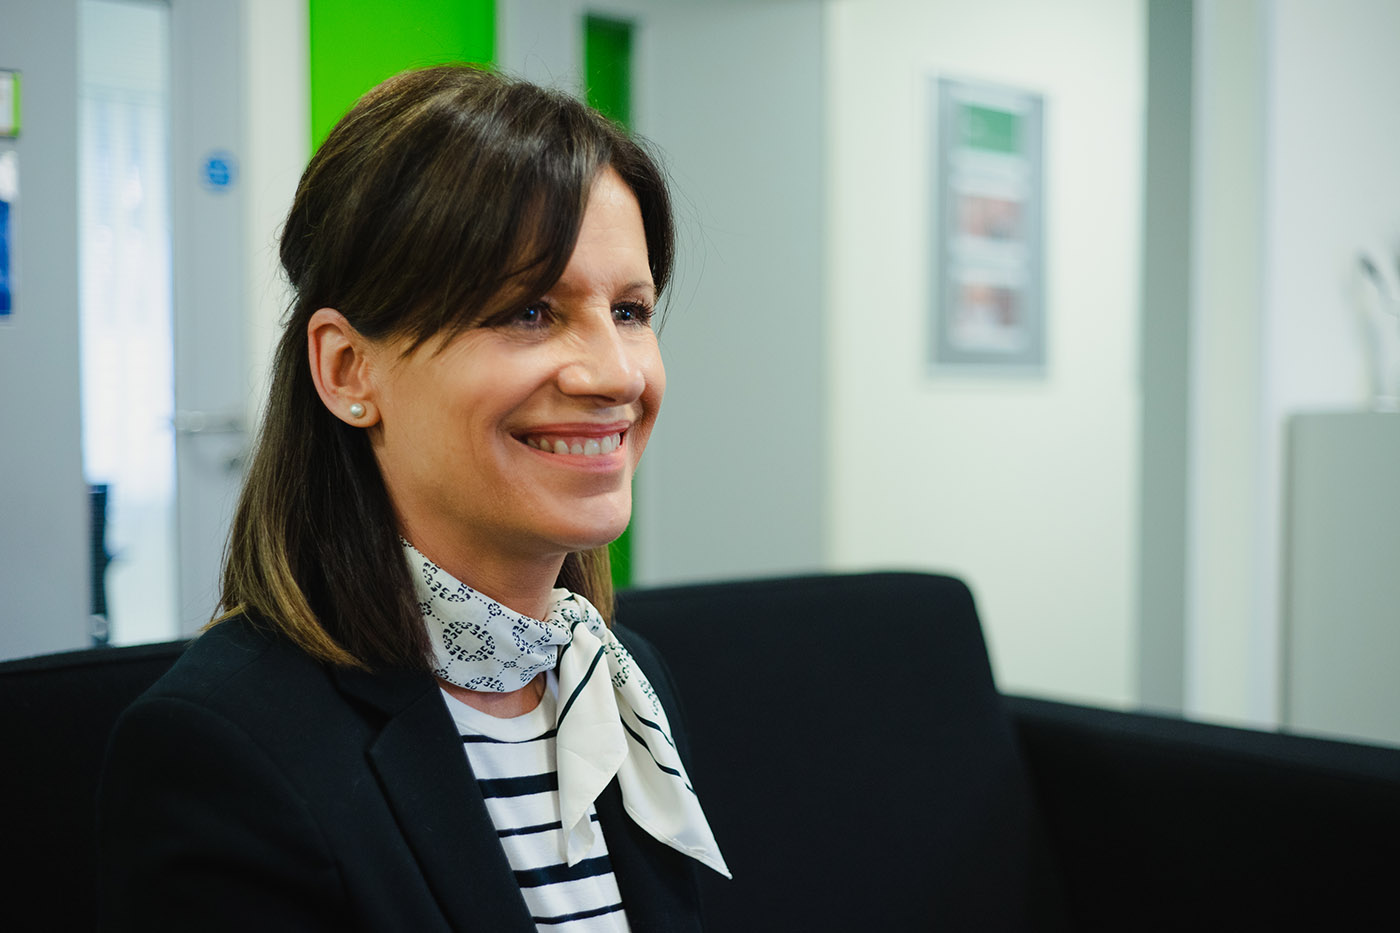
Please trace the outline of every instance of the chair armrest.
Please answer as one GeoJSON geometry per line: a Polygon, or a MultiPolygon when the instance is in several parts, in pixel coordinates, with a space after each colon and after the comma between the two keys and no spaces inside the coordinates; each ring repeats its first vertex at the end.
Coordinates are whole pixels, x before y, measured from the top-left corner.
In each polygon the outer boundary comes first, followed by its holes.
{"type": "Polygon", "coordinates": [[[1070,911],[1086,929],[1166,928],[1191,929],[1215,928],[1238,922],[1255,929],[1286,928],[1362,928],[1378,916],[1393,915],[1393,883],[1400,874],[1400,749],[1203,724],[1164,716],[1111,711],[1023,697],[1005,697],[1066,888],[1070,911]]]}

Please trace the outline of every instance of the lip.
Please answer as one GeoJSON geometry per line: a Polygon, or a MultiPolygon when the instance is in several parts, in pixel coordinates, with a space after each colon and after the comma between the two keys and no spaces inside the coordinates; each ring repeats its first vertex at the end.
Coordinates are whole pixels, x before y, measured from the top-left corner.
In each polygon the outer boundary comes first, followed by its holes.
{"type": "Polygon", "coordinates": [[[512,437],[525,451],[552,466],[572,468],[589,472],[609,473],[617,471],[628,464],[629,458],[627,433],[632,426],[632,421],[617,421],[608,423],[578,422],[533,425],[527,429],[511,432],[512,437]],[[526,438],[539,435],[561,437],[603,438],[612,435],[621,435],[619,446],[609,453],[591,455],[566,453],[562,454],[545,451],[528,444],[526,438]]]}
{"type": "Polygon", "coordinates": [[[526,429],[510,432],[518,440],[522,440],[526,437],[534,435],[560,435],[594,437],[599,437],[620,433],[625,434],[634,422],[627,420],[605,423],[587,422],[555,423],[532,425],[526,429]]]}

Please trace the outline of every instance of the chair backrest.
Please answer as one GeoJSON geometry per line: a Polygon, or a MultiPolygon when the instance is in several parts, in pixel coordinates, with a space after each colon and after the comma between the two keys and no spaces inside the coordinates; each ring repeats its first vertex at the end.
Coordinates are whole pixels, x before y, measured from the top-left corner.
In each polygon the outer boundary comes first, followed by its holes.
{"type": "Polygon", "coordinates": [[[720,930],[1041,930],[1061,927],[1059,886],[1047,855],[1020,753],[993,679],[973,599],[963,583],[945,576],[882,573],[728,583],[625,592],[619,597],[618,621],[654,642],[675,676],[692,744],[692,778],[735,878],[733,882],[703,871],[708,926],[720,930]]]}
{"type": "MultiPolygon", "coordinates": [[[[992,676],[972,597],[959,580],[922,574],[874,574],[756,581],[632,591],[620,595],[618,620],[654,641],[675,675],[693,748],[693,779],[736,879],[704,873],[708,926],[718,930],[924,929],[1037,930],[1059,927],[1059,888],[1045,852],[1022,761],[992,676]]],[[[77,652],[0,664],[0,800],[5,801],[0,889],[9,916],[42,916],[44,929],[91,929],[95,912],[95,793],[108,734],[120,712],[174,663],[183,643],[77,652]]]]}
{"type": "Polygon", "coordinates": [[[36,922],[32,929],[93,929],[96,919],[95,801],[98,781],[109,733],[121,711],[168,669],[184,648],[183,642],[120,648],[102,648],[0,663],[0,747],[4,753],[0,772],[0,798],[5,808],[0,839],[0,896],[9,929],[25,929],[26,917],[36,922]]]}

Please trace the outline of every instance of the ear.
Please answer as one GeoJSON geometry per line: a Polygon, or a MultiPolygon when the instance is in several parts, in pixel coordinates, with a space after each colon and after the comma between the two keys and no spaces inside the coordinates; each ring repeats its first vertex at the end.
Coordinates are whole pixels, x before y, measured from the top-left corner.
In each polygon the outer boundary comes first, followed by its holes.
{"type": "Polygon", "coordinates": [[[372,350],[370,342],[351,326],[341,313],[331,308],[320,308],[310,317],[307,329],[309,365],[313,380],[321,400],[332,414],[349,425],[363,428],[372,426],[380,420],[374,397],[371,360],[372,350]]]}

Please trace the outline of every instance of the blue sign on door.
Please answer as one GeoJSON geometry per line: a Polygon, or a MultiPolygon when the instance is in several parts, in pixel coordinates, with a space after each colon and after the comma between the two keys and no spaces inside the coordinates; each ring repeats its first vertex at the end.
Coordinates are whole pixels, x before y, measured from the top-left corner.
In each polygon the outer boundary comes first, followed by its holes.
{"type": "Polygon", "coordinates": [[[226,191],[235,183],[237,172],[237,161],[230,152],[219,150],[210,153],[205,159],[202,168],[202,177],[205,187],[214,191],[226,191]]]}

